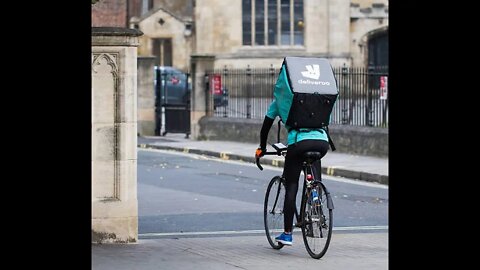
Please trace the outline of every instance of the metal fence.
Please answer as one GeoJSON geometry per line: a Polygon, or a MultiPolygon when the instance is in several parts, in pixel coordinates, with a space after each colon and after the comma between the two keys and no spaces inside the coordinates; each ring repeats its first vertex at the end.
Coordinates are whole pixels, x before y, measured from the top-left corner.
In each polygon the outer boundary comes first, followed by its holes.
{"type": "MultiPolygon", "coordinates": [[[[335,124],[380,127],[388,128],[388,67],[334,67],[334,72],[339,88],[339,95],[332,113],[331,123],[335,124]]],[[[210,78],[208,88],[214,92],[214,83],[219,87],[222,87],[223,91],[219,91],[228,102],[220,103],[215,103],[214,98],[219,99],[214,95],[210,95],[210,102],[219,106],[213,106],[213,115],[221,117],[263,119],[270,103],[273,98],[273,90],[280,70],[276,68],[223,69],[208,71],[206,75],[210,78]],[[216,78],[215,82],[211,78],[216,78]]]]}

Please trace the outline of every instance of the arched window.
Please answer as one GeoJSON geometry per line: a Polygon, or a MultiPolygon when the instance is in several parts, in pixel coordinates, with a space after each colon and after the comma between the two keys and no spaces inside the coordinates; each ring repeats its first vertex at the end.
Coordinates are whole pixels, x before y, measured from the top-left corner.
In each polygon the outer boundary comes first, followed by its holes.
{"type": "Polygon", "coordinates": [[[388,66],[389,62],[388,61],[388,31],[383,31],[374,34],[368,38],[368,65],[376,67],[381,66],[388,66]]]}
{"type": "Polygon", "coordinates": [[[242,15],[243,45],[260,46],[283,46],[304,45],[304,19],[303,0],[242,0],[242,15]]]}

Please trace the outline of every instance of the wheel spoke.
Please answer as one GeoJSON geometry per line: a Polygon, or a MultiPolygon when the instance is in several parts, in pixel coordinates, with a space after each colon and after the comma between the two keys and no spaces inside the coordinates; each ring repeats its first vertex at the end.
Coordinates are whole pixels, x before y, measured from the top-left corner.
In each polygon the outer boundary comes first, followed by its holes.
{"type": "MultiPolygon", "coordinates": [[[[304,240],[305,246],[311,257],[318,259],[323,256],[328,248],[331,237],[332,229],[331,231],[332,217],[333,215],[331,210],[326,207],[326,195],[320,183],[316,187],[319,199],[318,201],[313,201],[311,206],[308,202],[312,200],[308,197],[305,204],[302,207],[302,213],[305,217],[305,226],[302,227],[302,233],[304,240]]],[[[310,192],[307,192],[307,196],[310,196],[310,192]]]]}

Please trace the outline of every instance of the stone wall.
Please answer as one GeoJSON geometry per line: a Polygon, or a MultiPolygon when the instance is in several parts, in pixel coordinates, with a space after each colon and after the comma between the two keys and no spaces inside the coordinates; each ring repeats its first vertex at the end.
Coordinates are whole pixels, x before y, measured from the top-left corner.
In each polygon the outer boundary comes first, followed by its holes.
{"type": "Polygon", "coordinates": [[[160,7],[164,8],[179,16],[184,17],[192,17],[193,13],[193,4],[194,0],[153,0],[153,9],[160,7]]]}
{"type": "Polygon", "coordinates": [[[138,95],[137,120],[138,134],[142,136],[153,136],[155,129],[155,99],[154,78],[155,74],[154,67],[155,57],[138,57],[137,64],[137,89],[138,95]]]}
{"type": "MultiPolygon", "coordinates": [[[[381,157],[388,157],[388,129],[338,125],[330,125],[330,134],[338,152],[381,157]]],[[[259,143],[260,130],[263,121],[258,119],[244,119],[211,117],[204,117],[199,121],[200,129],[197,139],[202,140],[215,140],[236,141],[254,143],[259,143]]],[[[277,123],[274,123],[269,133],[268,142],[269,144],[277,142],[277,123]]],[[[280,136],[282,142],[286,144],[286,129],[282,127],[280,136]]]]}
{"type": "Polygon", "coordinates": [[[196,4],[194,12],[196,41],[196,54],[223,54],[235,52],[242,44],[242,0],[236,0],[222,1],[220,0],[196,0],[196,4]]]}
{"type": "Polygon", "coordinates": [[[214,56],[209,55],[192,55],[192,64],[191,68],[193,76],[192,77],[192,82],[194,91],[191,96],[191,128],[190,128],[192,137],[196,138],[200,136],[200,132],[201,126],[199,122],[203,117],[208,116],[207,112],[211,113],[213,110],[213,104],[207,102],[210,98],[209,91],[202,91],[205,87],[205,79],[204,75],[207,70],[213,69],[214,56]]]}

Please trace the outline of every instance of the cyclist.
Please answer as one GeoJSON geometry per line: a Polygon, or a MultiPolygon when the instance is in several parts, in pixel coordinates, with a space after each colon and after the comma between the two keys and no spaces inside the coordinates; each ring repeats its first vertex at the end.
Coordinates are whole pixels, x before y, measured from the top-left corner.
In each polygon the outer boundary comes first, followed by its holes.
{"type": "MultiPolygon", "coordinates": [[[[322,157],[326,154],[329,148],[329,144],[326,131],[322,129],[301,129],[298,131],[285,125],[288,131],[287,144],[287,151],[282,175],[286,180],[286,189],[284,205],[284,232],[275,238],[277,242],[291,246],[293,243],[292,233],[296,199],[299,183],[299,178],[302,167],[304,153],[310,151],[315,151],[320,152],[322,157]]],[[[267,140],[269,131],[276,117],[280,116],[277,102],[273,100],[269,107],[264,119],[260,134],[260,145],[257,149],[255,155],[256,159],[262,157],[266,151],[267,140]]],[[[313,164],[315,175],[320,175],[321,171],[321,162],[319,160],[313,164]]]]}

